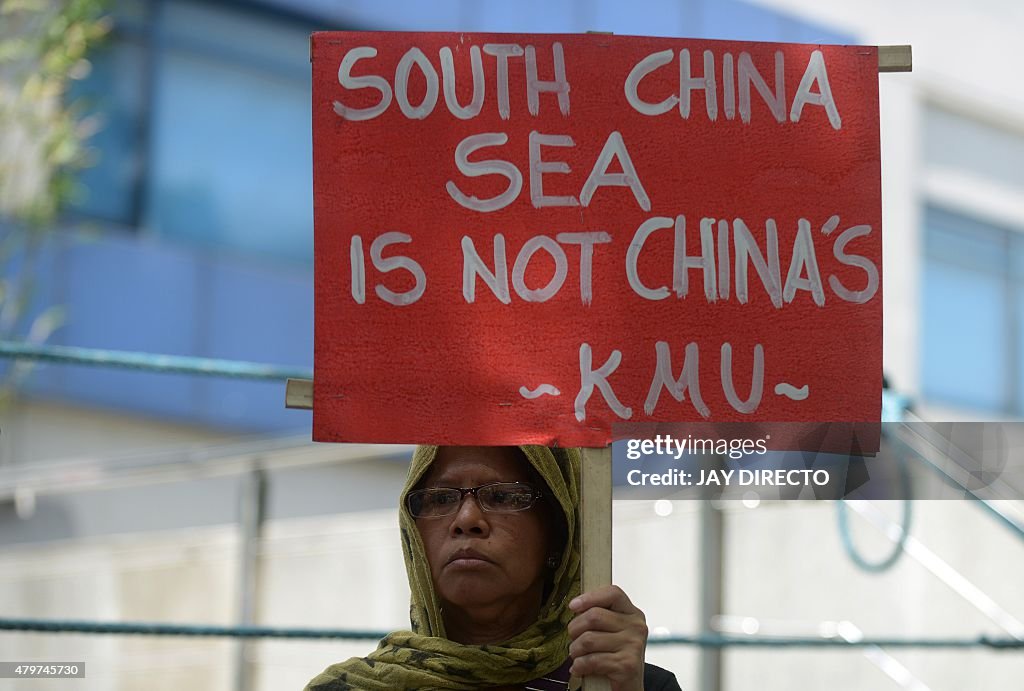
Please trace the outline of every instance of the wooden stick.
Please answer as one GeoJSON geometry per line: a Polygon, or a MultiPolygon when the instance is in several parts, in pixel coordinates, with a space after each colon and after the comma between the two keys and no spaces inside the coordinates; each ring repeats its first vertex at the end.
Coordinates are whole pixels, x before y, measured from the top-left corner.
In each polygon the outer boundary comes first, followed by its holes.
{"type": "MultiPolygon", "coordinates": [[[[581,586],[583,593],[612,583],[612,504],[611,500],[612,478],[612,459],[611,446],[600,448],[583,448],[581,475],[581,506],[580,510],[581,532],[581,586]]],[[[583,691],[610,691],[610,681],[603,677],[584,677],[583,682],[583,691]]]]}
{"type": "Polygon", "coordinates": [[[313,410],[313,380],[288,378],[286,384],[285,408],[313,410]]]}
{"type": "Polygon", "coordinates": [[[878,46],[878,70],[881,73],[894,72],[912,72],[912,47],[909,45],[889,45],[887,46],[878,46]]]}

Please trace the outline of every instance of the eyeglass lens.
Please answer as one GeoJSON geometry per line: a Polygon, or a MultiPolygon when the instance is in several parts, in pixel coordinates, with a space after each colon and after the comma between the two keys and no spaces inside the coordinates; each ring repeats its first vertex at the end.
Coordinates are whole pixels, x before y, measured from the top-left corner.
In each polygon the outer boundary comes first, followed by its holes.
{"type": "Polygon", "coordinates": [[[515,512],[525,510],[531,507],[539,496],[539,492],[524,483],[493,483],[473,488],[431,488],[410,493],[408,502],[411,513],[416,517],[438,517],[452,514],[458,510],[466,494],[473,494],[482,510],[494,512],[515,512]]]}

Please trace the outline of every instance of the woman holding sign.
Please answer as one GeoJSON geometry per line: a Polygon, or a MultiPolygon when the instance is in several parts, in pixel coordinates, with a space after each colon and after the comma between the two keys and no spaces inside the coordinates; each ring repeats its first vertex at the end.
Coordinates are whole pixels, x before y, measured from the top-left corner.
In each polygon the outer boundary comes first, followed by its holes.
{"type": "Polygon", "coordinates": [[[642,661],[648,633],[643,613],[614,585],[579,595],[579,451],[541,447],[424,447],[417,448],[401,498],[400,521],[404,556],[412,593],[411,630],[392,633],[368,656],[333,665],[309,683],[307,691],[447,689],[535,689],[539,691],[575,688],[578,676],[607,676],[614,691],[679,690],[674,675],[642,661]]]}

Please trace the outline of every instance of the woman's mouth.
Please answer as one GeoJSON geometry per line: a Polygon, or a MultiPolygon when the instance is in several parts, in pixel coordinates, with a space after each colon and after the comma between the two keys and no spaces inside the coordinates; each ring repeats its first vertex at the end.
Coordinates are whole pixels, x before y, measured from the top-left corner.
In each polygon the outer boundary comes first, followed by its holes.
{"type": "Polygon", "coordinates": [[[471,549],[463,549],[455,552],[448,560],[447,566],[458,568],[475,568],[492,563],[491,560],[481,553],[471,549]]]}

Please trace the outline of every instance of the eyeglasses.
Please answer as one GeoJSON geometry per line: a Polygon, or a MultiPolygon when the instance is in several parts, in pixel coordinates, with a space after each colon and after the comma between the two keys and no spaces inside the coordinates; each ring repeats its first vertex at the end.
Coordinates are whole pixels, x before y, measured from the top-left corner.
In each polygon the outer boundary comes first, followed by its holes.
{"type": "Polygon", "coordinates": [[[525,482],[497,482],[470,488],[431,488],[413,491],[407,495],[407,506],[414,518],[436,518],[455,514],[462,505],[462,501],[467,494],[472,494],[483,511],[498,513],[513,513],[530,509],[543,494],[525,482]]]}

